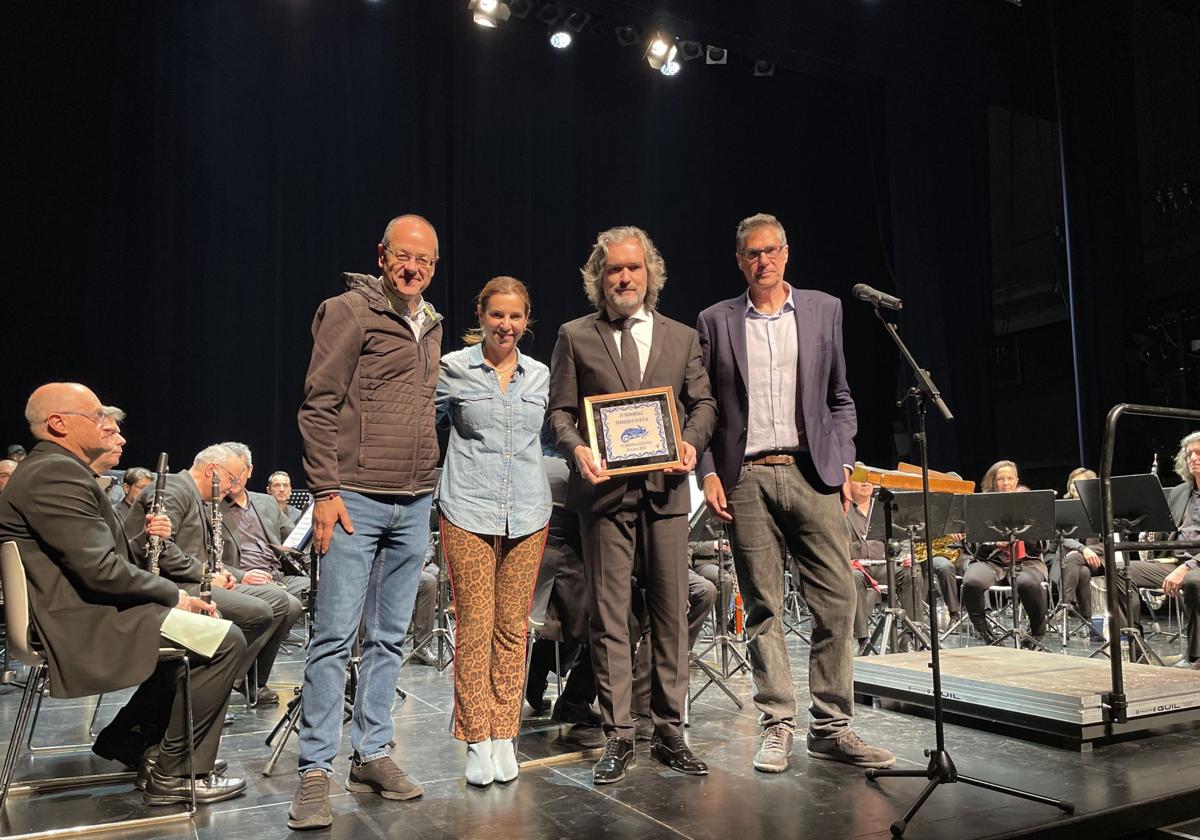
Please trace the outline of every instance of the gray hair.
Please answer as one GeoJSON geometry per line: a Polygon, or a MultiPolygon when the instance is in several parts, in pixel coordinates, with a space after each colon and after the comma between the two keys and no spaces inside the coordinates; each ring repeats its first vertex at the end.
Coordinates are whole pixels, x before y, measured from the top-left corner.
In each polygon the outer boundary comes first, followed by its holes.
{"type": "Polygon", "coordinates": [[[122,478],[122,482],[125,486],[130,487],[134,486],[137,482],[146,479],[152,479],[156,476],[149,470],[142,467],[133,467],[125,470],[122,478]]]}
{"type": "Polygon", "coordinates": [[[1200,441],[1200,430],[1187,435],[1181,440],[1179,449],[1174,461],[1174,468],[1176,473],[1186,482],[1196,483],[1187,466],[1187,449],[1190,445],[1200,441]]]}
{"type": "Polygon", "coordinates": [[[1001,460],[992,465],[985,473],[980,483],[980,491],[985,493],[996,492],[996,484],[998,473],[1001,469],[1006,467],[1011,468],[1019,477],[1019,471],[1016,464],[1010,460],[1001,460]]]}
{"type": "Polygon", "coordinates": [[[604,309],[603,279],[609,246],[635,238],[642,247],[647,275],[647,284],[644,304],[655,308],[659,295],[667,280],[665,263],[660,253],[644,230],[635,226],[618,226],[602,232],[598,236],[588,260],[580,270],[583,280],[583,287],[589,301],[599,311],[604,309]]]}
{"type": "Polygon", "coordinates": [[[253,466],[251,449],[243,443],[229,441],[222,444],[225,447],[230,450],[236,455],[241,458],[248,467],[253,466]]]}
{"type": "Polygon", "coordinates": [[[267,483],[268,487],[277,480],[276,479],[281,477],[290,484],[291,482],[290,475],[286,472],[281,470],[273,472],[268,478],[267,483]]]}
{"type": "Polygon", "coordinates": [[[434,250],[434,257],[436,258],[440,256],[438,239],[436,230],[432,224],[422,216],[415,214],[404,214],[395,217],[390,220],[385,227],[381,242],[386,247],[390,247],[391,244],[390,235],[394,226],[404,221],[412,220],[416,220],[421,222],[428,226],[433,234],[435,247],[434,250]]]}
{"type": "Polygon", "coordinates": [[[225,444],[213,444],[206,447],[196,454],[193,463],[193,468],[203,467],[209,464],[218,464],[224,466],[226,462],[234,458],[240,458],[240,455],[225,444]]]}
{"type": "Polygon", "coordinates": [[[762,213],[757,213],[740,221],[737,227],[736,236],[737,253],[742,253],[748,236],[755,230],[765,227],[772,227],[776,232],[783,247],[787,245],[786,233],[782,225],[776,217],[770,214],[762,213]]]}
{"type": "Polygon", "coordinates": [[[123,422],[127,416],[126,412],[120,408],[115,406],[103,406],[102,409],[103,413],[109,418],[118,423],[123,422]]]}

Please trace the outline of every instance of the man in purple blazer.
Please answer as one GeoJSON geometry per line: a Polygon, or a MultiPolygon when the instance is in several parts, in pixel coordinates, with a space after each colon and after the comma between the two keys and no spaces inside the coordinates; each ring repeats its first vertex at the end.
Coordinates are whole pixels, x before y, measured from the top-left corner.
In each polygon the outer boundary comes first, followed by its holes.
{"type": "Polygon", "coordinates": [[[855,597],[844,516],[848,467],[854,460],[855,408],[845,376],[840,301],[822,292],[793,289],[783,280],[788,257],[786,234],[776,217],[762,213],[743,220],[737,228],[737,260],[749,286],[747,292],[702,311],[697,326],[703,359],[720,412],[715,432],[696,469],[711,513],[729,524],[737,576],[746,607],[746,625],[757,706],[764,732],[753,766],[764,773],[786,771],[794,733],[796,703],[782,625],[784,547],[797,559],[813,623],[809,670],[811,702],[807,754],[866,767],[886,767],[895,761],[890,751],[866,744],[849,728],[853,711],[852,652],[855,597]]]}

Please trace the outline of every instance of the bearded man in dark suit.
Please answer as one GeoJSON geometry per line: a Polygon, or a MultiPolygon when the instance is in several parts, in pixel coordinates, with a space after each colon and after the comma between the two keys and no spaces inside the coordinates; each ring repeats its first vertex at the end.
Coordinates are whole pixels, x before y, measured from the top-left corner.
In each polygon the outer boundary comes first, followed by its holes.
{"type": "Polygon", "coordinates": [[[591,647],[606,742],[605,754],[592,770],[595,784],[618,782],[634,761],[635,722],[632,711],[632,663],[629,628],[631,577],[635,575],[635,555],[641,554],[636,577],[645,585],[653,651],[651,715],[656,730],[650,755],[673,769],[697,776],[708,772],[705,763],[694,756],[682,737],[682,719],[688,684],[687,641],[687,548],[689,500],[686,476],[707,443],[717,417],[694,329],[662,316],[654,307],[666,277],[664,261],[644,231],[635,227],[617,227],[601,233],[582,272],[586,294],[597,311],[561,326],[553,355],[547,416],[557,449],[572,467],[567,490],[567,507],[580,515],[584,558],[591,590],[591,647]],[[673,469],[611,477],[594,460],[578,414],[584,397],[670,385],[682,426],[681,467],[673,469]]]}

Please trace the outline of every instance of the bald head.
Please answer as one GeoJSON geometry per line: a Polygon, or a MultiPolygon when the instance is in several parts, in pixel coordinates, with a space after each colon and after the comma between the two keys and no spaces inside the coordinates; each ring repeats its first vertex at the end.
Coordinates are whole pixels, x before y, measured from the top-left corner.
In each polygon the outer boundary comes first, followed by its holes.
{"type": "Polygon", "coordinates": [[[387,247],[394,247],[397,240],[405,234],[431,237],[432,241],[434,258],[439,255],[438,242],[436,232],[431,223],[422,216],[415,214],[406,214],[395,217],[388,222],[381,241],[387,247]]]}
{"type": "Polygon", "coordinates": [[[87,387],[77,383],[56,382],[43,385],[36,389],[27,402],[25,415],[32,434],[36,439],[53,441],[89,463],[111,447],[111,436],[117,432],[116,425],[106,413],[103,405],[95,394],[87,387]]]}

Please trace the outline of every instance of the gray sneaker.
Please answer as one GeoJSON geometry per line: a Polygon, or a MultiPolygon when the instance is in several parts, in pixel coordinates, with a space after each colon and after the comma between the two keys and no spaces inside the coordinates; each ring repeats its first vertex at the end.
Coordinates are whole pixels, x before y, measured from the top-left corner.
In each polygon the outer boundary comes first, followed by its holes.
{"type": "Polygon", "coordinates": [[[323,770],[313,769],[302,774],[300,783],[294,796],[289,812],[288,827],[297,830],[326,828],[332,824],[332,817],[329,798],[329,777],[323,770]]]}
{"type": "Polygon", "coordinates": [[[773,773],[781,773],[787,770],[789,765],[789,757],[793,742],[793,730],[785,724],[781,723],[768,726],[763,732],[761,746],[753,760],[753,765],[756,770],[773,773]]]}
{"type": "Polygon", "coordinates": [[[885,749],[868,745],[851,729],[847,729],[836,737],[822,738],[815,737],[811,732],[806,734],[807,754],[814,758],[838,761],[865,768],[882,768],[891,766],[895,761],[894,755],[885,749]]]}
{"type": "Polygon", "coordinates": [[[357,757],[353,759],[346,787],[351,792],[374,792],[389,800],[410,800],[423,795],[423,790],[419,784],[409,778],[394,762],[388,755],[366,763],[360,763],[357,757]]]}

